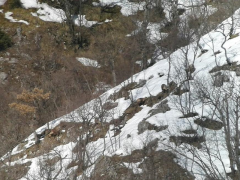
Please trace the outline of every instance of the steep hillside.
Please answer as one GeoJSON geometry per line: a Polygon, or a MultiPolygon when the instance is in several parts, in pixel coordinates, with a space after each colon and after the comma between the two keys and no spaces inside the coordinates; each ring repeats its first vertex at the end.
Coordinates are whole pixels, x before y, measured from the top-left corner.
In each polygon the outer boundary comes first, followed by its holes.
{"type": "MultiPolygon", "coordinates": [[[[152,1],[124,1],[114,0],[68,1],[35,0],[0,0],[0,7],[0,114],[0,135],[3,146],[0,147],[0,155],[4,154],[15,146],[36,128],[55,118],[59,117],[71,111],[133,75],[143,69],[155,63],[157,55],[161,54],[165,57],[174,50],[191,42],[195,37],[182,34],[185,30],[183,24],[192,24],[189,28],[196,32],[202,22],[211,22],[211,26],[197,33],[198,37],[215,27],[215,22],[224,17],[225,12],[220,3],[216,2],[207,2],[182,0],[177,4],[173,2],[156,0],[152,1]],[[20,103],[17,97],[23,92],[31,92],[36,88],[50,94],[50,99],[40,103],[32,102],[33,107],[37,108],[36,113],[25,117],[14,108],[10,108],[9,104],[20,103]],[[202,17],[193,15],[202,12],[202,17]],[[196,19],[198,23],[193,23],[196,19]]],[[[238,6],[230,6],[235,8],[238,6]]]]}
{"type": "Polygon", "coordinates": [[[16,179],[130,179],[172,179],[239,179],[240,170],[239,153],[239,85],[240,67],[239,60],[240,36],[240,10],[237,10],[231,17],[221,23],[212,31],[186,46],[180,48],[165,58],[161,55],[156,57],[157,63],[134,75],[124,82],[66,115],[54,120],[39,128],[11,151],[1,158],[1,177],[16,179]]]}

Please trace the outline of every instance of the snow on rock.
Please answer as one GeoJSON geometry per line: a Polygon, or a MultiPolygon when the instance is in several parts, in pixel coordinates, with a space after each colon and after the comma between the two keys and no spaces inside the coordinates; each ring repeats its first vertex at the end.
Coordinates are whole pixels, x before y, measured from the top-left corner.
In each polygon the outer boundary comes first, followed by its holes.
{"type": "Polygon", "coordinates": [[[100,67],[97,61],[95,60],[90,60],[92,59],[81,57],[83,58],[76,58],[77,60],[85,66],[90,66],[98,68],[100,67]]]}
{"type": "Polygon", "coordinates": [[[28,9],[29,8],[38,8],[39,5],[37,0],[21,0],[21,2],[24,8],[28,9]]]}
{"type": "Polygon", "coordinates": [[[19,20],[15,19],[12,17],[13,13],[11,12],[6,12],[5,14],[5,18],[9,20],[11,22],[16,22],[23,23],[27,25],[29,25],[29,23],[27,21],[23,20],[19,20]]]}

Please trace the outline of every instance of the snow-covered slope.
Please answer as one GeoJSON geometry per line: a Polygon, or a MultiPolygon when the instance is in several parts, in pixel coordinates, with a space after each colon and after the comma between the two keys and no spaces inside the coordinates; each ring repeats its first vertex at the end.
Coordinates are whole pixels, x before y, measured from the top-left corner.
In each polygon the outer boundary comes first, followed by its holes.
{"type": "MultiPolygon", "coordinates": [[[[202,37],[199,42],[202,48],[195,42],[174,52],[169,58],[159,61],[155,64],[147,69],[139,73],[112,89],[101,95],[99,99],[95,99],[71,113],[55,120],[37,130],[37,134],[41,134],[48,126],[51,130],[63,121],[71,123],[76,122],[87,122],[91,124],[110,123],[109,128],[103,136],[88,142],[86,146],[86,150],[91,162],[86,162],[87,166],[82,173],[78,174],[77,178],[80,179],[85,176],[90,177],[100,156],[125,156],[130,155],[135,149],[144,149],[149,142],[151,142],[157,138],[157,145],[154,150],[164,150],[174,152],[177,156],[175,160],[178,164],[187,169],[197,179],[203,179],[213,171],[222,178],[227,179],[227,173],[231,172],[228,149],[226,148],[225,131],[222,127],[223,120],[219,117],[219,113],[209,101],[209,97],[205,97],[205,100],[200,98],[202,88],[210,96],[220,99],[219,103],[220,105],[231,89],[232,95],[238,94],[240,65],[239,60],[240,38],[239,9],[233,17],[234,21],[234,30],[232,36],[228,37],[232,22],[231,18],[223,22],[217,29],[202,37]],[[208,121],[201,116],[211,117],[211,121],[218,124],[212,128],[198,124],[196,120],[208,121]],[[183,137],[195,138],[197,145],[180,138],[183,137]],[[195,133],[184,134],[185,130],[191,130],[195,133]],[[194,64],[195,70],[188,70],[189,66],[194,64]],[[149,128],[149,124],[159,128],[149,128]],[[190,117],[189,113],[196,113],[190,117]],[[106,104],[111,107],[104,108],[106,104]],[[203,170],[205,165],[209,167],[203,170]],[[230,62],[226,62],[227,57],[230,62]],[[148,125],[140,126],[144,123],[148,125]],[[116,123],[112,123],[114,119],[116,123]],[[201,141],[200,137],[204,137],[201,141]]],[[[63,179],[70,176],[77,168],[77,164],[70,166],[71,162],[78,158],[75,148],[81,140],[84,140],[95,135],[89,133],[79,137],[77,134],[73,135],[71,129],[66,130],[62,129],[60,133],[65,134],[66,142],[58,140],[64,144],[56,145],[45,152],[39,153],[40,149],[35,151],[30,148],[35,147],[34,134],[30,135],[26,140],[1,159],[7,163],[3,166],[13,166],[17,164],[23,164],[30,162],[29,168],[26,175],[20,179],[26,179],[30,177],[37,177],[42,170],[41,162],[47,158],[62,157],[56,163],[52,173],[63,179]],[[18,157],[8,163],[6,162],[9,156],[18,157]]],[[[141,173],[141,168],[138,166],[140,162],[132,163],[131,169],[136,173],[141,173]]],[[[55,138],[46,136],[41,139],[40,145],[46,143],[46,139],[55,138]]],[[[232,131],[234,136],[234,122],[230,122],[232,131]]],[[[229,96],[229,102],[233,107],[234,102],[229,96]]],[[[55,139],[62,139],[57,134],[55,139]]]]}

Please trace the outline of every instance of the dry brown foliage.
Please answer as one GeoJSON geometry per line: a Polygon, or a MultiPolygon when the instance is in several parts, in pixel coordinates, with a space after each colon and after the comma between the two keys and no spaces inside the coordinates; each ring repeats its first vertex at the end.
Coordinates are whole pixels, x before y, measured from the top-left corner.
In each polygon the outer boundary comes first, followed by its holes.
{"type": "Polygon", "coordinates": [[[12,103],[8,105],[10,106],[9,107],[16,110],[17,111],[22,115],[33,114],[36,112],[36,108],[32,106],[27,105],[20,103],[12,103]]]}
{"type": "Polygon", "coordinates": [[[45,95],[42,89],[35,88],[31,91],[33,92],[31,92],[24,90],[23,90],[22,94],[17,95],[17,100],[21,100],[19,101],[30,103],[35,101],[36,100],[48,100],[50,96],[50,93],[45,93],[45,95]]]}
{"type": "Polygon", "coordinates": [[[25,116],[28,115],[33,115],[36,113],[37,109],[41,108],[37,103],[37,102],[42,101],[48,100],[50,96],[50,93],[44,93],[43,89],[35,88],[31,91],[27,91],[25,90],[24,89],[22,93],[17,95],[17,100],[21,102],[16,102],[9,104],[9,107],[15,110],[20,113],[20,114],[25,116]]]}

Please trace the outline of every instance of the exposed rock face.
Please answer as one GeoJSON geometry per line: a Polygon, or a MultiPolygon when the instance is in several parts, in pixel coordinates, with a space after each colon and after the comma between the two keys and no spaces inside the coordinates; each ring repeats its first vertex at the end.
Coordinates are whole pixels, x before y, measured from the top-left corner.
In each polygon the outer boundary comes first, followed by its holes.
{"type": "Polygon", "coordinates": [[[130,155],[122,156],[115,155],[112,157],[105,156],[101,156],[97,159],[95,167],[93,171],[92,179],[105,180],[113,180],[111,179],[118,180],[146,180],[163,179],[180,180],[178,179],[185,180],[192,180],[195,178],[191,174],[179,166],[174,160],[176,156],[170,152],[159,150],[161,151],[156,151],[156,147],[159,139],[154,139],[147,144],[143,149],[137,149],[132,151],[130,155]],[[136,163],[140,163],[136,167],[132,165],[136,163]]]}

